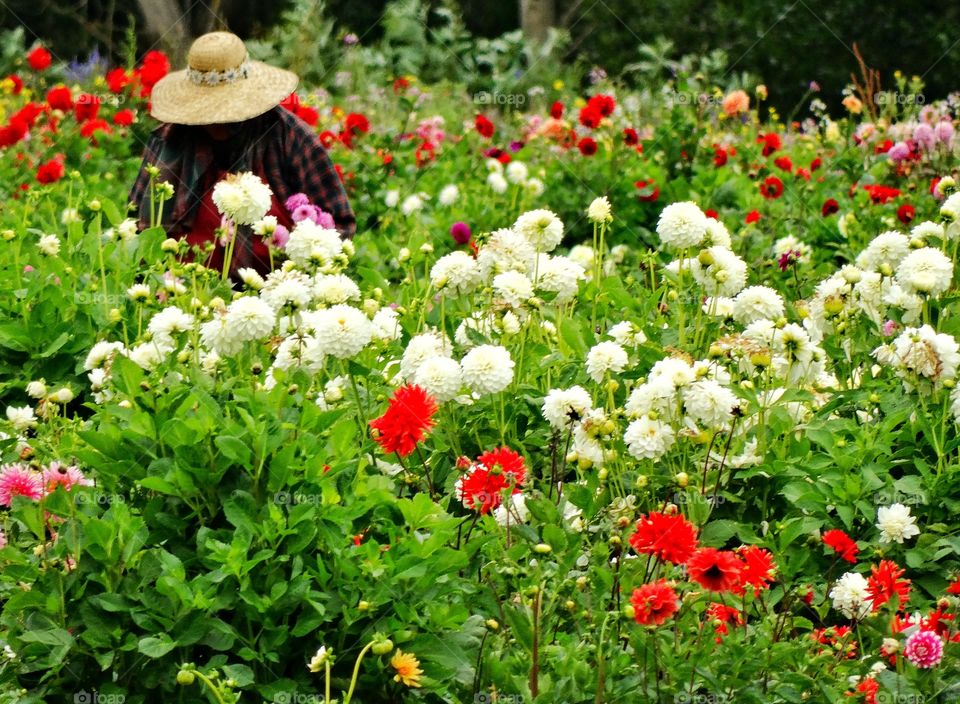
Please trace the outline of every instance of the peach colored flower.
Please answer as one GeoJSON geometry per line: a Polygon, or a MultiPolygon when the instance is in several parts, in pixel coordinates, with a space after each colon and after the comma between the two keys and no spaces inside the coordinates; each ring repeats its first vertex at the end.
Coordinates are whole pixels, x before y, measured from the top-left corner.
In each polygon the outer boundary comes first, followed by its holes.
{"type": "Polygon", "coordinates": [[[728,94],[722,101],[722,108],[727,116],[734,117],[749,110],[750,106],[750,97],[745,91],[737,89],[728,94]]]}

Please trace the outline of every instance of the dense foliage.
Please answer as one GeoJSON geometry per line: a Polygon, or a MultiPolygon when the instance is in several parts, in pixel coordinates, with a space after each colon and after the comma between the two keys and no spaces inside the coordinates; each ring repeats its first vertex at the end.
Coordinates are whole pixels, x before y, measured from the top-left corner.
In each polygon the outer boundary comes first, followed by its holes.
{"type": "MultiPolygon", "coordinates": [[[[767,86],[741,92],[688,65],[670,82],[637,93],[600,77],[582,97],[559,80],[530,87],[517,110],[502,112],[457,85],[370,70],[363,47],[349,44],[332,90],[306,90],[285,105],[317,128],[341,173],[361,223],[354,241],[342,243],[311,204],[294,199],[297,226],[285,233],[263,217],[263,187],[249,174],[225,183],[218,197],[227,240],[246,221],[273,244],[277,270],[232,282],[154,224],[142,230],[127,215],[126,197],[150,123],[145,107],[152,84],[169,69],[164,56],[61,86],[62,67],[35,46],[3,87],[0,339],[2,562],[2,701],[306,701],[745,702],[932,701],[958,695],[958,362],[955,267],[959,235],[953,105],[864,104],[851,95],[840,118],[816,104],[787,124],[766,110],[767,86]]],[[[169,198],[169,186],[153,183],[152,198],[169,198]]]]}

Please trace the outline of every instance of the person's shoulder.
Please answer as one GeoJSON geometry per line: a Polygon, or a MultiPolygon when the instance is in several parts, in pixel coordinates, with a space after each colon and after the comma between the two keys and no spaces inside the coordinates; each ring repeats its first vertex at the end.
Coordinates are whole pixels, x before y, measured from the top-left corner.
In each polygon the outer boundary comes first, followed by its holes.
{"type": "Polygon", "coordinates": [[[304,121],[291,111],[281,106],[277,106],[270,111],[271,117],[277,120],[287,134],[293,135],[297,138],[317,139],[317,136],[314,130],[304,121]]]}

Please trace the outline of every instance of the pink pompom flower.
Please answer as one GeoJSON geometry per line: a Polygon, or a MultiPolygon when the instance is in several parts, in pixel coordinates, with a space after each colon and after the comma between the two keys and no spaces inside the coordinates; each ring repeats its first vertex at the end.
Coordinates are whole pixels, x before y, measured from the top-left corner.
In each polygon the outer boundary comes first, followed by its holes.
{"type": "Polygon", "coordinates": [[[942,639],[935,632],[927,630],[918,630],[907,638],[904,648],[904,654],[908,661],[919,668],[931,668],[939,664],[942,658],[944,647],[942,639]]]}
{"type": "Polygon", "coordinates": [[[285,202],[285,206],[288,211],[292,213],[297,209],[305,205],[309,205],[310,203],[309,198],[303,193],[298,193],[289,197],[285,202]]]}

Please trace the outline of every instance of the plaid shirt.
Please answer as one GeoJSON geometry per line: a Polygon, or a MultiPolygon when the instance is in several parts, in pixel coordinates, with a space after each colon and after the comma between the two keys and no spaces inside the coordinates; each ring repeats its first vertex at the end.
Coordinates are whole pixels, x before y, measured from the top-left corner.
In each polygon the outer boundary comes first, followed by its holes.
{"type": "Polygon", "coordinates": [[[160,168],[159,181],[166,181],[174,185],[174,197],[163,205],[162,223],[169,234],[176,236],[189,231],[204,194],[214,186],[221,169],[230,172],[251,171],[267,182],[280,204],[295,193],[303,193],[315,204],[331,215],[341,236],[352,237],[356,229],[356,222],[340,177],[316,133],[292,112],[279,106],[242,124],[241,148],[224,163],[219,163],[212,141],[202,128],[165,123],[153,132],[145,149],[142,166],[128,199],[138,211],[141,229],[150,225],[150,179],[145,167],[155,165],[160,168]]]}

